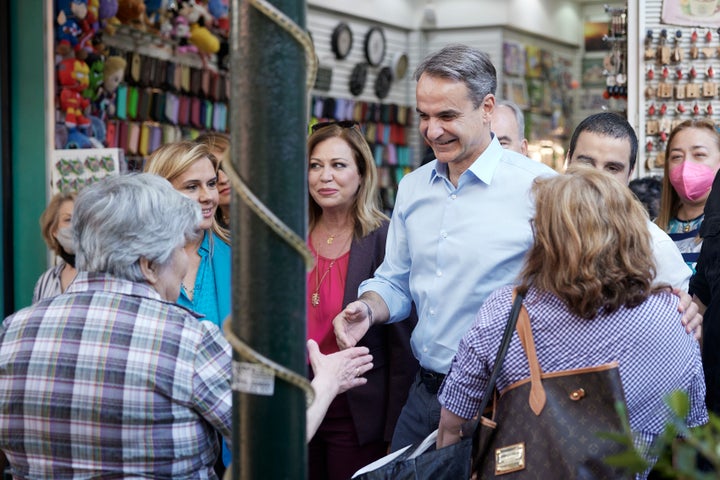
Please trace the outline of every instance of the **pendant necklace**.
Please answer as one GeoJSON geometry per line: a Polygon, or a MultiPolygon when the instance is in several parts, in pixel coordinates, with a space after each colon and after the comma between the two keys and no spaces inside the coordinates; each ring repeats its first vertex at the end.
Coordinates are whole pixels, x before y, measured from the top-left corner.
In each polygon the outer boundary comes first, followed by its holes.
{"type": "MultiPolygon", "coordinates": [[[[319,291],[323,282],[328,275],[338,259],[343,255],[353,236],[351,234],[348,240],[335,258],[331,259],[330,263],[321,277],[319,273],[319,260],[320,256],[316,248],[316,260],[315,273],[316,285],[311,297],[311,305],[316,308],[320,303],[320,296],[319,291]]],[[[332,235],[327,241],[328,244],[332,244],[332,240],[334,240],[335,235],[332,235]]]]}

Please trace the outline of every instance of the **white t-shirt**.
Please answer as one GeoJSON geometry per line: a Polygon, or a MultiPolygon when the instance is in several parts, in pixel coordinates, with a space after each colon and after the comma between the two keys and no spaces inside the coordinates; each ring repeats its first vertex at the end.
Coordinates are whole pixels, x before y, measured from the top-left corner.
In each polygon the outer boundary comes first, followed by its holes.
{"type": "Polygon", "coordinates": [[[692,272],[683,259],[681,254],[677,247],[670,237],[652,221],[647,220],[648,227],[651,237],[653,254],[656,266],[656,271],[655,284],[664,283],[688,292],[689,282],[692,272]]]}

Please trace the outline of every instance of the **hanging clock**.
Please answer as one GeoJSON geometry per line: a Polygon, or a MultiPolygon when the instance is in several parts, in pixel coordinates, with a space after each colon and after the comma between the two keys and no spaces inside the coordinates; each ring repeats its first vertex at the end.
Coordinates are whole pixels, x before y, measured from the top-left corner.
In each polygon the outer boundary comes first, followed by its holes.
{"type": "Polygon", "coordinates": [[[378,73],[375,83],[375,90],[376,96],[380,99],[384,99],[388,95],[393,79],[393,72],[391,68],[385,65],[378,73]]]}
{"type": "Polygon", "coordinates": [[[358,63],[354,68],[351,74],[349,88],[352,95],[357,96],[363,92],[365,85],[367,77],[367,64],[363,63],[358,63]]]}
{"type": "Polygon", "coordinates": [[[344,59],[349,53],[352,47],[353,41],[353,37],[352,32],[348,24],[342,22],[337,25],[333,31],[331,39],[331,47],[337,59],[344,59]]]}
{"type": "Polygon", "coordinates": [[[408,70],[409,62],[407,54],[403,52],[399,52],[394,55],[392,63],[393,69],[394,79],[399,80],[404,78],[408,70]]]}
{"type": "Polygon", "coordinates": [[[373,27],[368,32],[365,37],[364,47],[366,59],[371,66],[379,66],[385,57],[386,49],[386,39],[383,30],[379,27],[373,27]]]}

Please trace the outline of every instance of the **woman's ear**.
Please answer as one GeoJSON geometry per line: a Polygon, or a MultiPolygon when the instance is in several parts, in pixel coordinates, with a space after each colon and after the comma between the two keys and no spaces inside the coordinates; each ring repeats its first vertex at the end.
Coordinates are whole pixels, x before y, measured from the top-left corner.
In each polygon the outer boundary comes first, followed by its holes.
{"type": "Polygon", "coordinates": [[[145,257],[141,257],[139,261],[140,270],[148,283],[153,286],[158,282],[159,276],[156,269],[156,265],[145,257]]]}

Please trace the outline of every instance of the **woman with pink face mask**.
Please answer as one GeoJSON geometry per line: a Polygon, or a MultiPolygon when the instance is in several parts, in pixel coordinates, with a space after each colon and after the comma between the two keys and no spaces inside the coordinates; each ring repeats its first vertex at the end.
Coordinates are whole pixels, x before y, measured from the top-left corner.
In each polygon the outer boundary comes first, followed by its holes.
{"type": "Polygon", "coordinates": [[[660,209],[656,223],[667,232],[677,245],[685,260],[694,272],[696,263],[701,249],[702,240],[699,236],[699,230],[704,217],[703,211],[715,176],[720,166],[720,136],[712,121],[704,119],[691,119],[681,123],[673,129],[667,142],[662,194],[660,209]]]}

